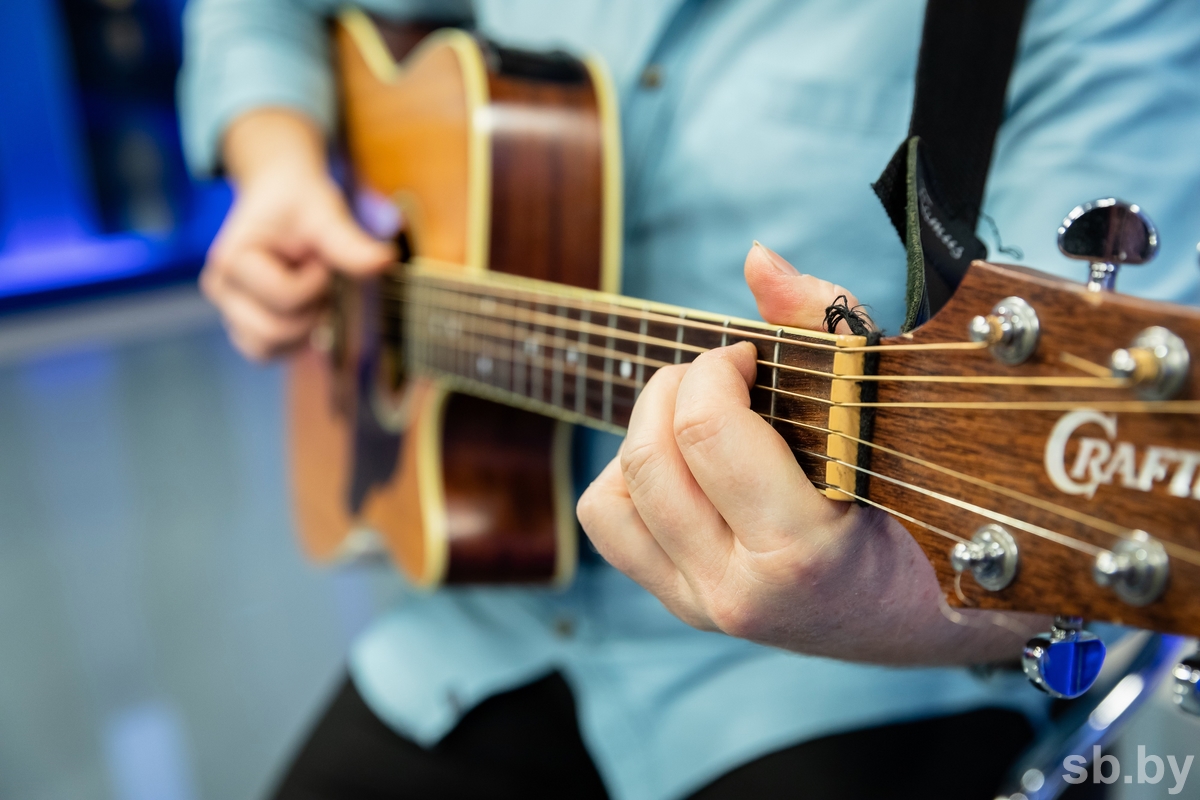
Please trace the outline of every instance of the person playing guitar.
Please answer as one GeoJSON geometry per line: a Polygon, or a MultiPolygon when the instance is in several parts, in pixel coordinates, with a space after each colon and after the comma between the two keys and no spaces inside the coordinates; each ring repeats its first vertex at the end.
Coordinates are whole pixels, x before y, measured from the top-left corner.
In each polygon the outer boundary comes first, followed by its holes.
{"type": "MultiPolygon", "coordinates": [[[[904,526],[875,507],[831,500],[809,481],[786,442],[749,404],[757,370],[755,347],[741,342],[656,371],[639,393],[624,440],[591,430],[576,433],[577,516],[592,545],[569,590],[462,587],[412,597],[373,624],[351,650],[349,678],[275,789],[277,798],[390,797],[916,797],[987,798],[1047,707],[1017,672],[967,669],[1014,660],[1024,639],[968,610],[948,615],[933,568],[904,526]]],[[[906,131],[924,4],[915,0],[850,7],[818,1],[492,2],[473,8],[474,25],[489,38],[530,49],[598,52],[611,67],[620,100],[625,158],[624,294],[819,331],[831,305],[866,303],[877,326],[896,331],[904,305],[904,253],[869,186],[906,131]]],[[[235,185],[236,201],[208,255],[200,286],[222,312],[233,344],[249,359],[269,361],[305,346],[324,315],[334,276],[378,276],[399,254],[358,226],[326,156],[337,124],[323,18],[338,6],[321,0],[192,0],[181,89],[186,149],[198,174],[222,169],[235,185]]],[[[1188,5],[1134,0],[1100,9],[1088,3],[1033,2],[1028,8],[983,208],[1032,265],[1066,274],[1074,269],[1052,252],[1054,225],[1080,199],[1116,194],[1136,196],[1171,236],[1156,268],[1124,279],[1124,292],[1195,303],[1200,285],[1187,243],[1200,238],[1200,152],[1192,142],[1200,121],[1200,11],[1188,5]]],[[[437,25],[470,22],[467,3],[372,0],[371,11],[437,25]]],[[[1029,630],[1049,628],[1048,618],[1012,613],[1029,630]]]]}

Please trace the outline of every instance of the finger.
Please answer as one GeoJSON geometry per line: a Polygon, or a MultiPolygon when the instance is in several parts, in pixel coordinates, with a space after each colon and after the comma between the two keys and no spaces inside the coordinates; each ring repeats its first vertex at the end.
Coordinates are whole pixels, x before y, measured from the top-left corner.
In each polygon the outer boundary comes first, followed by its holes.
{"type": "Polygon", "coordinates": [[[811,485],[783,438],[749,406],[749,388],[756,375],[755,348],[747,342],[703,353],[691,364],[678,389],[673,430],[682,455],[696,481],[715,508],[737,534],[738,541],[755,551],[769,551],[788,544],[799,523],[816,529],[841,517],[847,504],[828,500],[811,485]]]}
{"type": "Polygon", "coordinates": [[[224,271],[224,277],[242,291],[272,311],[284,316],[309,311],[324,299],[330,283],[330,272],[317,260],[309,259],[290,266],[274,255],[262,249],[255,248],[246,250],[228,261],[224,271]]]}
{"type": "Polygon", "coordinates": [[[396,259],[395,249],[392,245],[375,240],[363,231],[351,216],[344,203],[339,198],[334,208],[310,218],[309,222],[314,249],[325,262],[335,268],[353,275],[374,275],[396,259]]]}
{"type": "Polygon", "coordinates": [[[734,535],[694,478],[675,441],[674,422],[678,388],[690,366],[678,366],[659,369],[644,388],[634,408],[620,455],[623,476],[634,506],[657,542],[694,586],[704,585],[723,572],[734,535]]]}
{"type": "Polygon", "coordinates": [[[303,343],[311,332],[319,317],[318,309],[286,316],[279,315],[227,282],[223,288],[218,290],[214,301],[220,309],[231,337],[243,353],[256,360],[265,360],[274,357],[303,343]]]}
{"type": "MultiPolygon", "coordinates": [[[[825,310],[841,296],[845,296],[847,305],[852,308],[858,305],[857,298],[843,287],[810,275],[804,275],[780,256],[756,241],[745,259],[744,274],[748,285],[754,295],[762,318],[768,323],[815,330],[825,330],[825,310]]],[[[843,319],[838,326],[836,333],[852,333],[843,319]]]]}
{"type": "Polygon", "coordinates": [[[712,622],[700,609],[694,594],[675,565],[656,541],[639,515],[626,488],[618,457],[612,460],[580,498],[576,513],[584,530],[605,560],[660,599],[674,614],[695,627],[714,629],[712,622]]]}

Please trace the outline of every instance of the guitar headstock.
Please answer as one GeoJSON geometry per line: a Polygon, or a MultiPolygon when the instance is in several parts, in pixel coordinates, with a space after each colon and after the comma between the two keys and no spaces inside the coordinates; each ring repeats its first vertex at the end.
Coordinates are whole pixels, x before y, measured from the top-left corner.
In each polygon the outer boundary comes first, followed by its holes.
{"type": "Polygon", "coordinates": [[[883,340],[869,459],[871,502],[904,512],[912,519],[904,522],[928,554],[953,604],[1028,611],[1117,622],[1161,631],[1200,635],[1200,379],[1188,353],[1200,354],[1200,310],[1103,291],[1022,268],[975,261],[953,298],[934,318],[910,334],[883,340]]]}

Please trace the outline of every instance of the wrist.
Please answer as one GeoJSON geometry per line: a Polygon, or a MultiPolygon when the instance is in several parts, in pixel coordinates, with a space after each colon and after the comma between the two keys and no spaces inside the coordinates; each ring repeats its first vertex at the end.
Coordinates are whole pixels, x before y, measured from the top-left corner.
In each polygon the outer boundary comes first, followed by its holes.
{"type": "Polygon", "coordinates": [[[281,108],[260,108],[239,116],[227,128],[222,145],[222,156],[227,173],[234,184],[242,190],[263,180],[294,182],[329,181],[324,137],[318,125],[303,113],[281,108]]]}

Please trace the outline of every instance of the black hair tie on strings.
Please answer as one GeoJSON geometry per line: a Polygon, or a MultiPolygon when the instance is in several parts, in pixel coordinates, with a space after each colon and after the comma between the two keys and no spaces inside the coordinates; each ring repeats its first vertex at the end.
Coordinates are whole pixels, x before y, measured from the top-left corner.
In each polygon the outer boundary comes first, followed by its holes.
{"type": "Polygon", "coordinates": [[[860,304],[853,307],[848,306],[848,299],[846,295],[839,295],[825,310],[824,326],[827,332],[835,334],[838,324],[844,320],[854,335],[869,336],[873,329],[872,323],[868,315],[862,310],[864,306],[860,304]]]}
{"type": "MultiPolygon", "coordinates": [[[[861,304],[850,308],[847,295],[839,295],[825,310],[824,326],[828,333],[835,333],[839,323],[845,321],[853,334],[866,337],[868,347],[879,345],[881,337],[861,304]]],[[[870,496],[870,476],[867,471],[870,467],[871,448],[862,445],[858,449],[855,492],[859,505],[866,505],[862,499],[870,496]]],[[[861,407],[859,438],[865,441],[872,440],[875,408],[868,405],[861,407]]],[[[874,375],[878,373],[879,363],[879,351],[869,351],[864,354],[862,367],[864,375],[874,375]]],[[[874,381],[862,381],[860,401],[864,403],[875,403],[878,398],[878,383],[874,381]]]]}

